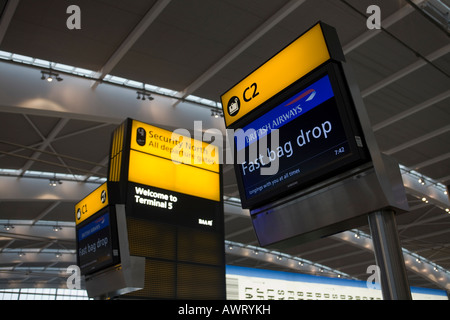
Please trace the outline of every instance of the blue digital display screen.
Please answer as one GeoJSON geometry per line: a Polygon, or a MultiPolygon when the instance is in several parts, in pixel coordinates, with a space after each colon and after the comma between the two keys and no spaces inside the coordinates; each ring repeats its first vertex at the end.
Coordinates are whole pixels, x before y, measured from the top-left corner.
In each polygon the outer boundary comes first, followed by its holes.
{"type": "Polygon", "coordinates": [[[255,130],[256,135],[244,140],[245,144],[240,143],[236,146],[238,151],[261,138],[272,132],[272,130],[279,129],[285,125],[301,116],[334,96],[328,75],[323,78],[296,94],[262,116],[249,124],[242,129],[245,131],[251,129],[255,130]]]}
{"type": "Polygon", "coordinates": [[[82,274],[88,274],[94,272],[111,265],[118,259],[118,250],[113,250],[112,227],[111,229],[110,212],[106,212],[99,215],[96,214],[92,220],[77,230],[77,249],[78,263],[82,274]]]}
{"type": "Polygon", "coordinates": [[[332,84],[333,80],[328,73],[323,74],[304,86],[299,85],[295,88],[291,88],[291,94],[287,94],[263,114],[244,125],[241,131],[236,130],[235,135],[236,168],[238,181],[240,188],[242,207],[251,208],[259,204],[268,202],[316,181],[321,178],[327,177],[338,168],[342,168],[350,162],[360,159],[357,151],[355,134],[350,128],[348,116],[344,108],[339,107],[342,102],[336,93],[332,84]]]}
{"type": "Polygon", "coordinates": [[[86,238],[91,236],[107,227],[109,227],[109,215],[108,213],[101,216],[78,230],[78,237],[79,241],[83,241],[86,238]]]}

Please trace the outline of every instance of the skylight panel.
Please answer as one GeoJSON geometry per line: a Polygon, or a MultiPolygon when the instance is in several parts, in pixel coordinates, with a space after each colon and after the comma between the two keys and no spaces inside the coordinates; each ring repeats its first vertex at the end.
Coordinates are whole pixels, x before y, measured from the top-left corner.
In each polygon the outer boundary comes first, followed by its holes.
{"type": "Polygon", "coordinates": [[[50,62],[46,60],[38,59],[34,59],[33,65],[37,66],[44,67],[48,68],[50,64],[50,62]]]}
{"type": "Polygon", "coordinates": [[[111,79],[110,77],[109,81],[114,83],[121,84],[121,85],[125,83],[127,80],[127,79],[120,77],[115,76],[111,76],[111,79]]]}
{"type": "Polygon", "coordinates": [[[13,54],[11,58],[14,61],[28,64],[32,64],[34,59],[30,57],[22,55],[17,54],[13,54]]]}
{"type": "Polygon", "coordinates": [[[6,52],[4,51],[0,51],[0,58],[3,59],[7,60],[11,60],[12,54],[13,53],[6,52]]]}
{"type": "Polygon", "coordinates": [[[142,88],[143,84],[144,83],[132,80],[128,80],[126,84],[126,85],[138,88],[142,88]]]}
{"type": "Polygon", "coordinates": [[[75,67],[59,63],[57,63],[56,65],[55,63],[54,69],[67,72],[71,73],[75,68],[75,67]]]}
{"type": "Polygon", "coordinates": [[[76,67],[75,67],[73,71],[72,72],[72,73],[82,75],[89,76],[89,77],[93,75],[94,73],[94,71],[82,68],[76,67]]]}

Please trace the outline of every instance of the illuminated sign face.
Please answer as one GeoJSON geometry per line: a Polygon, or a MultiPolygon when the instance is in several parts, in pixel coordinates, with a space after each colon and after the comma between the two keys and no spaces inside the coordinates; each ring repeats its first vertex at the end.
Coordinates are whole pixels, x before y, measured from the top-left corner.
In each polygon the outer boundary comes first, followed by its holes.
{"type": "Polygon", "coordinates": [[[116,131],[129,137],[120,138],[116,133],[113,137],[112,159],[111,164],[116,163],[116,169],[111,170],[113,177],[120,177],[120,183],[123,187],[125,198],[121,200],[126,203],[128,215],[140,218],[203,229],[211,229],[220,228],[222,224],[218,222],[221,212],[221,197],[219,151],[217,146],[166,130],[138,121],[129,119],[126,126],[120,126],[116,131]],[[122,146],[120,141],[126,141],[122,146]]]}
{"type": "Polygon", "coordinates": [[[106,210],[83,223],[77,230],[77,254],[78,264],[83,275],[84,274],[88,274],[109,266],[119,262],[119,252],[116,240],[113,236],[115,233],[113,218],[108,210],[106,210]]]}
{"type": "Polygon", "coordinates": [[[282,98],[266,112],[243,127],[243,131],[253,133],[245,136],[245,140],[235,143],[237,152],[245,152],[246,156],[245,161],[237,164],[238,176],[243,207],[251,208],[258,204],[264,203],[305,186],[310,185],[364,159],[362,139],[356,131],[357,127],[351,124],[348,112],[342,104],[342,96],[336,84],[336,76],[331,66],[318,71],[315,76],[296,85],[282,98]],[[278,169],[275,174],[265,175],[261,174],[261,169],[269,166],[276,161],[278,162],[278,169]],[[274,130],[278,130],[279,141],[277,146],[272,146],[270,136],[274,130]],[[262,149],[257,142],[263,138],[267,139],[267,145],[262,149]],[[249,150],[253,147],[257,149],[258,153],[251,155],[249,150]]]}
{"type": "Polygon", "coordinates": [[[103,208],[107,206],[109,202],[108,198],[107,183],[104,183],[81,201],[75,206],[75,218],[76,224],[79,224],[99,211],[103,208]]]}
{"type": "Polygon", "coordinates": [[[257,69],[221,96],[221,100],[224,111],[225,122],[227,127],[231,125],[243,117],[263,103],[299,79],[331,58],[340,59],[344,59],[340,50],[335,50],[335,44],[337,37],[330,37],[326,38],[330,32],[327,26],[319,23],[313,27],[257,69]],[[332,38],[333,41],[328,40],[332,38]]]}
{"type": "MultiPolygon", "coordinates": [[[[128,172],[128,180],[138,184],[150,186],[216,201],[220,201],[219,151],[216,146],[184,136],[172,133],[172,132],[137,121],[133,121],[131,132],[130,154],[128,172]]],[[[135,196],[141,197],[135,191],[135,196]]]]}

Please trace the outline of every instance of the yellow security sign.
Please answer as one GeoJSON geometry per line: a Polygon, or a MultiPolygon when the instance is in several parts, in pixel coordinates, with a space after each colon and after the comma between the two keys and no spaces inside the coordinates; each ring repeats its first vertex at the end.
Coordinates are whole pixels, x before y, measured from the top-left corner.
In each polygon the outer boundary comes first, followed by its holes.
{"type": "Polygon", "coordinates": [[[144,185],[153,186],[163,189],[216,201],[220,201],[219,151],[217,146],[144,123],[133,119],[131,129],[130,148],[128,168],[128,181],[144,185]]]}
{"type": "Polygon", "coordinates": [[[85,220],[99,211],[108,205],[108,199],[107,184],[106,182],[92,192],[82,200],[76,204],[75,209],[75,218],[76,224],[78,224],[85,220]]]}
{"type": "MultiPolygon", "coordinates": [[[[190,165],[215,172],[219,172],[219,151],[217,146],[166,130],[141,122],[133,120],[132,125],[130,149],[157,156],[179,163],[190,165]]],[[[130,164],[130,169],[134,170],[131,163],[130,164]]]]}
{"type": "Polygon", "coordinates": [[[220,201],[220,178],[219,173],[184,164],[180,164],[164,158],[147,154],[133,150],[130,150],[129,175],[128,177],[129,181],[141,184],[160,188],[207,199],[216,201],[220,201]]]}
{"type": "Polygon", "coordinates": [[[334,32],[330,32],[330,27],[321,23],[318,23],[278,53],[245,78],[221,96],[221,100],[224,112],[225,122],[227,127],[231,125],[257,107],[320,65],[332,58],[343,59],[343,55],[340,46],[336,46],[337,36],[334,32]]]}

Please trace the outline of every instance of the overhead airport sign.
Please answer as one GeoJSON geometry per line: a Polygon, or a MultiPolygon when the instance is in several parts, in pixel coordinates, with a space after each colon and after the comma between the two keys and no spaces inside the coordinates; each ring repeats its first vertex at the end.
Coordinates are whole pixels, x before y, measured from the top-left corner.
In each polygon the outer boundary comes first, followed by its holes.
{"type": "Polygon", "coordinates": [[[293,192],[357,165],[367,161],[366,146],[353,110],[342,102],[349,98],[339,84],[343,80],[339,72],[339,68],[333,65],[325,65],[292,86],[281,95],[275,98],[261,109],[264,113],[256,118],[252,117],[251,121],[243,123],[242,131],[248,133],[235,144],[237,153],[244,152],[246,156],[245,160],[236,164],[237,179],[241,197],[241,203],[244,208],[252,208],[293,192]],[[261,173],[263,168],[268,168],[277,162],[277,170],[273,174],[265,175],[261,173]],[[273,147],[271,134],[277,129],[278,144],[273,147]],[[267,139],[265,146],[261,148],[260,139],[267,139]],[[252,148],[258,151],[250,157],[252,148]]]}
{"type": "Polygon", "coordinates": [[[335,29],[323,23],[318,23],[312,27],[224,94],[221,98],[224,111],[226,126],[236,130],[234,145],[235,157],[235,170],[243,208],[254,208],[294,192],[359,164],[367,160],[366,147],[358,119],[348,93],[339,63],[345,59],[335,29]],[[255,92],[249,95],[252,86],[255,92]]]}
{"type": "Polygon", "coordinates": [[[83,275],[94,273],[102,269],[118,264],[120,260],[118,245],[115,214],[114,208],[111,204],[109,197],[108,187],[108,181],[100,186],[75,205],[76,238],[77,242],[77,262],[83,275]]]}
{"type": "Polygon", "coordinates": [[[87,274],[92,273],[110,266],[118,264],[120,261],[116,225],[115,212],[113,207],[109,207],[100,211],[79,225],[76,230],[77,246],[77,260],[82,274],[87,274]]]}
{"type": "Polygon", "coordinates": [[[334,29],[322,23],[318,23],[295,40],[246,77],[222,95],[221,100],[224,111],[225,123],[227,127],[232,125],[262,104],[310,72],[330,59],[343,61],[344,57],[336,33],[334,29]]]}
{"type": "Polygon", "coordinates": [[[92,192],[82,200],[76,204],[75,209],[75,219],[77,225],[93,215],[109,204],[108,195],[107,184],[106,182],[92,192]]]}
{"type": "Polygon", "coordinates": [[[133,119],[131,133],[130,156],[128,170],[128,180],[137,183],[157,187],[168,190],[216,201],[220,201],[219,182],[219,152],[216,146],[184,136],[134,120],[133,119]]]}
{"type": "Polygon", "coordinates": [[[112,292],[117,295],[132,291],[140,298],[211,298],[223,299],[225,295],[224,229],[221,172],[218,147],[190,137],[188,131],[182,135],[132,119],[126,119],[112,134],[107,183],[77,204],[75,211],[79,213],[76,229],[77,241],[77,262],[87,279],[91,289],[95,288],[95,292],[112,292]],[[180,271],[170,275],[153,269],[154,264],[163,262],[180,271]],[[160,285],[161,290],[154,290],[154,286],[143,281],[152,277],[159,279],[162,275],[164,280],[160,285]],[[203,283],[202,291],[190,289],[197,283],[203,283]],[[97,277],[98,271],[103,273],[101,277],[97,277]]]}
{"type": "Polygon", "coordinates": [[[217,146],[145,123],[136,120],[128,119],[114,131],[112,143],[109,180],[116,181],[120,191],[116,193],[121,197],[121,202],[126,204],[132,215],[143,217],[151,216],[159,221],[195,227],[216,226],[216,221],[221,201],[219,151],[217,146]]]}

